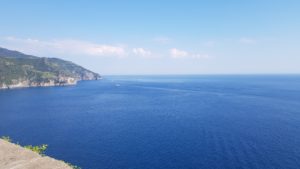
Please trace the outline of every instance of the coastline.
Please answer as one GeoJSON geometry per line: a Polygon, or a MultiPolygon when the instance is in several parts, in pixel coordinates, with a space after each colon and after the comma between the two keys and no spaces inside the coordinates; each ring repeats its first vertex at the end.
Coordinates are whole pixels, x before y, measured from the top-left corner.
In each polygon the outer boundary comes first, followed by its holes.
{"type": "Polygon", "coordinates": [[[17,89],[26,88],[43,87],[51,87],[68,86],[73,86],[77,85],[79,81],[89,81],[100,80],[102,79],[101,77],[99,78],[91,79],[77,80],[73,78],[67,79],[69,80],[56,82],[53,80],[48,81],[50,82],[43,82],[39,83],[35,82],[30,82],[27,80],[18,82],[18,83],[8,85],[6,84],[0,84],[0,90],[4,90],[17,89]]]}
{"type": "Polygon", "coordinates": [[[24,88],[41,87],[51,87],[64,86],[68,86],[77,85],[78,80],[73,82],[67,83],[56,83],[52,82],[44,83],[28,83],[24,82],[26,83],[20,82],[21,83],[6,85],[8,84],[3,84],[0,86],[0,90],[6,90],[13,89],[24,88]]]}

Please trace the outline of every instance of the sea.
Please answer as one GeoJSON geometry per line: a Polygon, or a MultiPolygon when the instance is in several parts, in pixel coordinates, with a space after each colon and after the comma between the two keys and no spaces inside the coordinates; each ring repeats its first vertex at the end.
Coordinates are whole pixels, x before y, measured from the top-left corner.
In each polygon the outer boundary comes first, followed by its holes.
{"type": "Polygon", "coordinates": [[[23,145],[35,145],[48,144],[46,155],[71,163],[85,169],[300,169],[300,75],[170,75],[149,76],[104,76],[102,80],[96,81],[83,81],[75,86],[29,88],[0,91],[0,136],[8,136],[16,143],[23,145]]]}

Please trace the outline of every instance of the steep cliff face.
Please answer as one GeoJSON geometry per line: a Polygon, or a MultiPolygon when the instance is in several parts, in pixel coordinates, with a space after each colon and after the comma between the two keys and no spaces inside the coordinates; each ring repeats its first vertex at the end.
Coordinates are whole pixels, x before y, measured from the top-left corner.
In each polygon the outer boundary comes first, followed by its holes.
{"type": "Polygon", "coordinates": [[[26,55],[16,51],[11,51],[0,47],[0,89],[5,89],[25,87],[51,86],[75,85],[78,81],[85,80],[95,80],[102,79],[100,75],[84,68],[71,62],[55,58],[42,58],[30,55],[26,55]]]}

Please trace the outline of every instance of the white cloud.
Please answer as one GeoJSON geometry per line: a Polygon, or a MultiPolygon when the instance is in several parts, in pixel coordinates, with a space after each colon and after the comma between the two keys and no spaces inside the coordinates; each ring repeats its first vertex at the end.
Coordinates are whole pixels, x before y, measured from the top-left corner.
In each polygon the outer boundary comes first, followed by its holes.
{"type": "Polygon", "coordinates": [[[187,58],[202,59],[209,58],[211,57],[207,54],[192,53],[187,51],[178,49],[177,48],[173,48],[169,50],[170,56],[173,58],[187,58]]]}
{"type": "Polygon", "coordinates": [[[90,42],[77,40],[54,40],[46,41],[35,39],[27,38],[25,39],[12,37],[8,37],[3,40],[5,40],[5,44],[7,47],[29,53],[36,54],[52,53],[63,54],[79,55],[102,56],[119,56],[117,57],[125,56],[126,54],[125,48],[121,46],[117,46],[104,44],[98,44],[90,42]]]}
{"type": "Polygon", "coordinates": [[[172,48],[171,50],[170,48],[170,53],[171,57],[176,58],[181,58],[186,57],[190,54],[186,51],[177,49],[178,48],[172,48]]]}
{"type": "Polygon", "coordinates": [[[132,52],[136,55],[144,57],[148,57],[152,55],[152,52],[143,48],[134,48],[133,47],[132,52]]]}
{"type": "Polygon", "coordinates": [[[244,38],[242,38],[238,41],[243,44],[255,44],[257,41],[255,39],[243,37],[244,38]]]}
{"type": "MultiPolygon", "coordinates": [[[[20,51],[25,53],[39,56],[54,57],[79,56],[85,56],[108,57],[122,57],[127,56],[130,54],[146,58],[155,58],[163,56],[159,53],[154,55],[151,51],[141,47],[133,48],[124,47],[124,45],[117,45],[99,44],[91,42],[71,39],[47,40],[41,40],[37,39],[27,38],[5,37],[7,38],[0,38],[0,45],[7,48],[20,51]]],[[[209,58],[209,56],[205,54],[194,53],[179,49],[175,48],[169,49],[169,55],[173,58],[193,58],[197,59],[204,58],[209,58]]]]}
{"type": "Polygon", "coordinates": [[[95,45],[95,46],[87,48],[87,53],[93,55],[101,55],[99,56],[108,55],[112,55],[121,56],[125,55],[125,50],[121,47],[106,45],[95,45]]]}

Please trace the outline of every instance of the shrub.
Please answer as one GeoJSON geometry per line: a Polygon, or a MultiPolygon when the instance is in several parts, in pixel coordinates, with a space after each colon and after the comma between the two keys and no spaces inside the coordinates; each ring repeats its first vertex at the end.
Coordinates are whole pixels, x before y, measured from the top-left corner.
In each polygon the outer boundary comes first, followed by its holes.
{"type": "Polygon", "coordinates": [[[3,136],[0,138],[8,142],[12,142],[12,139],[8,136],[3,136]]]}
{"type": "Polygon", "coordinates": [[[48,146],[49,145],[44,144],[43,145],[37,146],[27,145],[29,146],[24,146],[24,148],[28,149],[41,155],[46,155],[44,153],[48,146]]]}

